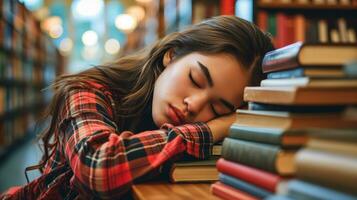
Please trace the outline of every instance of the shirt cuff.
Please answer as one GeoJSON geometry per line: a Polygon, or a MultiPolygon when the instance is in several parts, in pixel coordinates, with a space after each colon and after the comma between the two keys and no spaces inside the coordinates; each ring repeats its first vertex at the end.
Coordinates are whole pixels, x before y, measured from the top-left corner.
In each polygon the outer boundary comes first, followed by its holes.
{"type": "Polygon", "coordinates": [[[191,124],[186,124],[178,126],[174,126],[170,124],[165,124],[160,128],[168,130],[168,142],[175,138],[179,135],[183,137],[186,148],[186,152],[191,155],[199,159],[205,159],[210,157],[211,155],[213,143],[213,137],[211,131],[206,123],[200,122],[196,122],[191,124]]]}

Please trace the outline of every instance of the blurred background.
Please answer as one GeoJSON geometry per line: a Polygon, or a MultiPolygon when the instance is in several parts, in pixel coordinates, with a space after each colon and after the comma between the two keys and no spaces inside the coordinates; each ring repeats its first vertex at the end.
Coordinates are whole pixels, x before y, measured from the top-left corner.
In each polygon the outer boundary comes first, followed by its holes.
{"type": "MultiPolygon", "coordinates": [[[[276,47],[281,47],[297,41],[303,41],[315,43],[357,43],[357,0],[201,0],[48,0],[0,0],[0,178],[0,192],[14,185],[21,185],[26,183],[24,172],[25,167],[37,164],[41,154],[36,142],[35,137],[43,128],[46,123],[42,124],[37,123],[53,95],[51,91],[46,89],[60,74],[76,73],[94,66],[115,60],[121,56],[129,54],[150,44],[170,33],[181,30],[188,26],[213,16],[222,15],[235,15],[257,24],[262,30],[270,33],[276,47]]],[[[39,175],[39,171],[33,171],[28,174],[31,181],[39,175]]]]}

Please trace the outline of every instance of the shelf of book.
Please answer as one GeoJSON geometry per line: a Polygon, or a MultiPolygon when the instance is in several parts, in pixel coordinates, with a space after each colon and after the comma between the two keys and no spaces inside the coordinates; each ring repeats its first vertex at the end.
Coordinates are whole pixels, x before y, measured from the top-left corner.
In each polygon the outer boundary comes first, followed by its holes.
{"type": "Polygon", "coordinates": [[[281,3],[275,2],[271,3],[261,2],[259,1],[257,4],[258,7],[262,9],[277,9],[282,10],[280,9],[289,10],[320,10],[318,11],[325,10],[349,10],[356,11],[357,9],[357,4],[355,5],[351,5],[325,4],[317,4],[305,3],[305,4],[293,2],[291,3],[281,3]]]}
{"type": "Polygon", "coordinates": [[[349,1],[344,2],[340,1],[336,1],[332,4],[322,0],[320,4],[315,1],[303,1],[306,3],[298,3],[299,1],[290,1],[286,3],[279,1],[269,1],[259,0],[255,6],[255,23],[264,31],[269,32],[272,36],[275,46],[279,48],[293,43],[299,41],[311,43],[346,43],[357,44],[357,32],[356,28],[357,22],[357,6],[355,2],[349,1]]]}
{"type": "Polygon", "coordinates": [[[1,1],[0,4],[0,158],[3,158],[8,152],[19,144],[25,138],[34,134],[33,128],[47,104],[48,100],[51,95],[49,91],[41,91],[53,81],[55,77],[64,71],[64,63],[63,58],[50,39],[41,29],[40,23],[30,11],[23,4],[18,1],[1,1]]]}

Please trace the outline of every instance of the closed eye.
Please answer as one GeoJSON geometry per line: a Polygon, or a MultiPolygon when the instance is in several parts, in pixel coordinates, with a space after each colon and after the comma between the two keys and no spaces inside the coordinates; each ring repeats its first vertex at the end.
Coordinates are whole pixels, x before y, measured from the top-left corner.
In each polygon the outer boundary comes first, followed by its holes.
{"type": "Polygon", "coordinates": [[[211,110],[215,117],[219,117],[221,115],[219,114],[218,114],[213,105],[214,104],[210,104],[211,110]]]}
{"type": "Polygon", "coordinates": [[[189,77],[191,81],[196,87],[201,88],[201,87],[194,79],[192,75],[192,73],[190,69],[189,76],[189,77]]]}

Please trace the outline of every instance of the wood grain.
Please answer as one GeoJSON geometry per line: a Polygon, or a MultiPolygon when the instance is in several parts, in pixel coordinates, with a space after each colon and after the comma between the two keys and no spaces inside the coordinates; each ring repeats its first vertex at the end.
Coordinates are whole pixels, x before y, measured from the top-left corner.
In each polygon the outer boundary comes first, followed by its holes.
{"type": "Polygon", "coordinates": [[[152,182],[148,183],[138,184],[133,186],[133,195],[136,200],[162,200],[166,199],[175,200],[200,199],[209,200],[217,200],[221,199],[217,197],[210,192],[210,188],[211,184],[207,183],[193,183],[175,184],[164,182],[152,182]]]}

